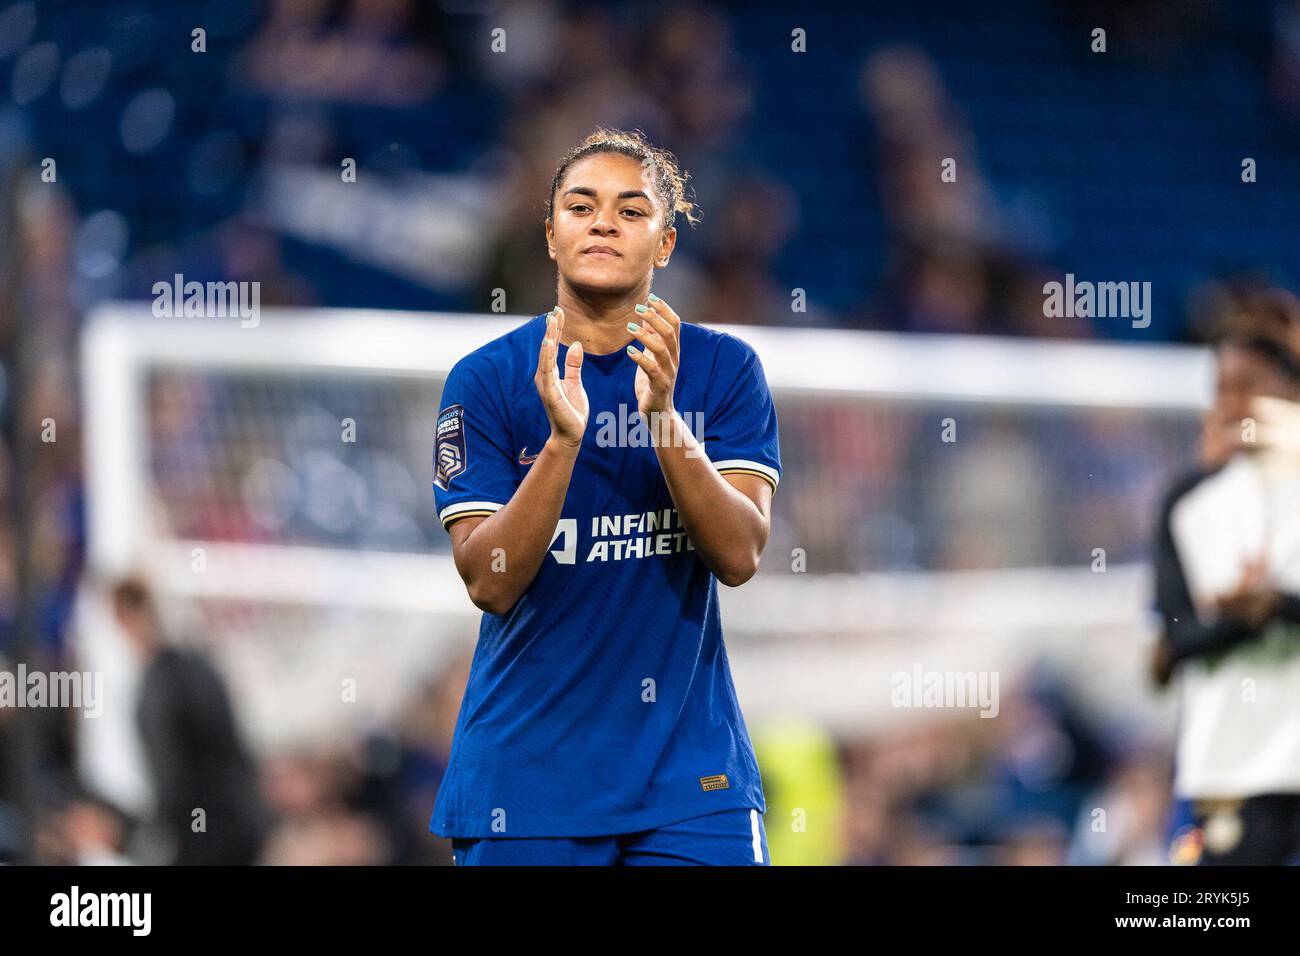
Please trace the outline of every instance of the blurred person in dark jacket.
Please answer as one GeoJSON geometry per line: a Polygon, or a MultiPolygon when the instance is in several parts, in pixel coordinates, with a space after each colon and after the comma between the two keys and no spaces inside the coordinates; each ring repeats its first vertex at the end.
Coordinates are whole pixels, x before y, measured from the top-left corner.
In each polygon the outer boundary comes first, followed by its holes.
{"type": "Polygon", "coordinates": [[[155,824],[173,844],[169,862],[179,865],[238,865],[256,863],[268,828],[267,812],[258,787],[255,765],[242,741],[222,678],[199,652],[170,645],[165,639],[148,587],[136,578],[121,581],[113,590],[114,613],[143,669],[137,711],[137,724],[156,795],[155,824]]]}

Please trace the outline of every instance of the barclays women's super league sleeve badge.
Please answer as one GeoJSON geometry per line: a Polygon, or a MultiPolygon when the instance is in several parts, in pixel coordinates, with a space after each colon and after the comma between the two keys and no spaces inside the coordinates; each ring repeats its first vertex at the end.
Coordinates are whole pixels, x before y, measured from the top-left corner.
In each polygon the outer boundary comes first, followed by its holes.
{"type": "Polygon", "coordinates": [[[446,492],[452,479],[465,470],[467,464],[463,406],[455,404],[441,411],[437,419],[434,459],[435,467],[434,484],[446,492]]]}

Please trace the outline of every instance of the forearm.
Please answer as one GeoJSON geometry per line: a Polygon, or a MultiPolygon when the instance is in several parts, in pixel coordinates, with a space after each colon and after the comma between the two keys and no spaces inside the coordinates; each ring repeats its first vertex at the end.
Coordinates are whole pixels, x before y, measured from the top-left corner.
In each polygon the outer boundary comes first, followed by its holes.
{"type": "Polygon", "coordinates": [[[1212,655],[1252,639],[1258,632],[1246,623],[1228,615],[1221,614],[1212,619],[1200,612],[1191,594],[1181,560],[1170,530],[1169,509],[1165,507],[1157,529],[1154,563],[1157,607],[1162,616],[1168,653],[1166,663],[1169,668],[1185,660],[1212,655]]]}
{"type": "Polygon", "coordinates": [[[1166,632],[1169,638],[1172,662],[1177,662],[1218,653],[1253,639],[1259,634],[1258,630],[1245,623],[1225,615],[1212,622],[1203,622],[1190,609],[1184,613],[1175,617],[1166,614],[1166,632]]]}
{"type": "Polygon", "coordinates": [[[730,484],[714,467],[679,414],[659,416],[657,429],[652,429],[656,453],[670,493],[691,542],[707,567],[724,585],[737,586],[750,578],[757,570],[770,530],[769,522],[753,501],[730,484]]]}
{"type": "Polygon", "coordinates": [[[479,523],[456,551],[457,568],[475,605],[489,613],[503,614],[513,607],[534,579],[551,544],[560,517],[579,449],[551,437],[546,443],[521,484],[505,506],[479,523]]]}

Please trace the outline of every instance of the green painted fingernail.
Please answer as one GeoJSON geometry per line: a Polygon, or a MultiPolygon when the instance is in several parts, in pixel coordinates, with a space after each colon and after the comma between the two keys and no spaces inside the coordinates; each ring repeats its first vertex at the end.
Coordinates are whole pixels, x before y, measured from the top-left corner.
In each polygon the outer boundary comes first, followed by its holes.
{"type": "Polygon", "coordinates": [[[635,311],[642,314],[646,313],[648,310],[646,306],[638,303],[635,307],[635,311]]]}
{"type": "Polygon", "coordinates": [[[637,354],[637,350],[633,346],[629,345],[626,350],[627,350],[628,354],[633,355],[637,354]]]}
{"type": "Polygon", "coordinates": [[[634,332],[639,329],[639,324],[632,322],[627,323],[627,330],[634,332]]]}
{"type": "Polygon", "coordinates": [[[650,302],[656,302],[661,301],[657,295],[650,293],[648,296],[650,302]]]}

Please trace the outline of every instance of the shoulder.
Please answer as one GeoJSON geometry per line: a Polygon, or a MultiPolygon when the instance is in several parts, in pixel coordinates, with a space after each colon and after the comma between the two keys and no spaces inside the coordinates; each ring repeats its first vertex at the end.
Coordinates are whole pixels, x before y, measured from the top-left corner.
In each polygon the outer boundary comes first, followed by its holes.
{"type": "Polygon", "coordinates": [[[747,342],[733,334],[722,330],[683,321],[681,328],[681,339],[683,347],[690,346],[704,352],[726,358],[742,359],[755,354],[754,349],[747,342]]]}
{"type": "Polygon", "coordinates": [[[707,374],[709,382],[715,386],[728,386],[735,382],[737,377],[759,362],[757,353],[749,343],[728,332],[684,322],[681,329],[681,343],[683,356],[701,357],[696,367],[707,374]]]}
{"type": "Polygon", "coordinates": [[[216,673],[215,669],[202,655],[191,649],[173,644],[168,644],[159,650],[151,662],[146,672],[145,680],[153,686],[173,690],[189,687],[197,680],[203,680],[216,673]]]}
{"type": "Polygon", "coordinates": [[[536,362],[536,353],[544,328],[544,313],[522,322],[513,329],[478,347],[457,361],[449,372],[449,381],[454,380],[460,383],[471,383],[489,392],[501,393],[505,382],[520,382],[520,373],[526,371],[523,380],[531,385],[532,371],[536,362]]]}
{"type": "Polygon", "coordinates": [[[1249,495],[1250,489],[1258,480],[1254,463],[1245,455],[1238,454],[1221,464],[1210,467],[1201,466],[1190,471],[1172,485],[1162,501],[1161,518],[1163,523],[1195,521],[1221,513],[1227,502],[1239,499],[1242,494],[1249,495]]]}
{"type": "Polygon", "coordinates": [[[1197,466],[1177,476],[1167,487],[1161,500],[1161,512],[1168,513],[1176,503],[1222,469],[1222,465],[1217,466],[1197,466]]]}
{"type": "Polygon", "coordinates": [[[176,673],[205,678],[216,676],[218,672],[212,661],[198,650],[191,647],[178,645],[171,645],[166,652],[170,660],[170,666],[176,673]]]}

